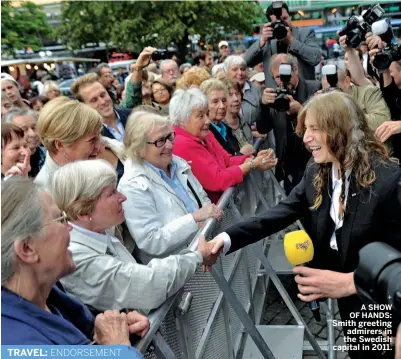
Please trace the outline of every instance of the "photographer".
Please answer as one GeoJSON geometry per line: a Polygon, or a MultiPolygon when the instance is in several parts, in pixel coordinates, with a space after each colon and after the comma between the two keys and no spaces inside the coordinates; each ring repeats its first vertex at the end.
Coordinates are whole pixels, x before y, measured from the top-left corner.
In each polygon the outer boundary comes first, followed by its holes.
{"type": "Polygon", "coordinates": [[[299,71],[302,78],[308,80],[315,80],[315,66],[319,63],[321,55],[321,50],[319,45],[316,40],[314,31],[310,29],[304,28],[292,27],[288,5],[284,2],[275,1],[266,9],[266,15],[270,22],[264,24],[259,42],[255,42],[245,53],[244,58],[249,67],[253,67],[263,61],[266,87],[273,88],[277,87],[274,80],[268,70],[271,59],[274,54],[283,53],[289,53],[293,55],[297,58],[299,65],[299,71]],[[284,38],[278,39],[273,36],[276,32],[273,28],[278,20],[280,20],[285,27],[287,32],[284,38]]]}
{"type": "Polygon", "coordinates": [[[280,65],[284,63],[290,64],[292,69],[291,78],[288,85],[289,89],[294,91],[294,96],[288,95],[289,103],[289,108],[287,112],[279,112],[273,107],[277,98],[276,90],[272,88],[265,88],[262,99],[263,104],[270,107],[269,111],[264,111],[267,115],[256,122],[258,132],[262,134],[268,133],[272,128],[276,142],[276,155],[279,161],[276,167],[276,176],[279,181],[284,180],[285,191],[289,193],[300,181],[304,173],[305,167],[310,157],[310,153],[304,147],[302,141],[295,133],[297,115],[304,102],[320,88],[319,82],[315,80],[305,80],[299,76],[299,70],[297,58],[289,54],[275,54],[271,59],[269,69],[275,80],[276,86],[281,87],[282,83],[280,77],[280,65]]]}
{"type": "MultiPolygon", "coordinates": [[[[390,110],[392,121],[385,121],[376,131],[376,135],[380,141],[384,142],[390,138],[393,146],[393,155],[401,161],[401,61],[393,61],[389,68],[385,69],[381,75],[382,79],[381,84],[381,88],[383,96],[390,110]]],[[[369,54],[373,63],[377,54],[377,53],[387,46],[378,36],[368,33],[366,38],[370,50],[369,54]]]]}
{"type": "MultiPolygon", "coordinates": [[[[352,97],[364,112],[367,118],[369,127],[375,132],[384,122],[391,120],[390,111],[379,88],[373,85],[365,76],[362,65],[359,59],[358,53],[347,45],[347,36],[345,35],[340,37],[340,44],[344,49],[346,57],[346,74],[343,70],[338,70],[338,82],[337,87],[352,97]]],[[[325,76],[323,76],[322,85],[324,88],[328,87],[325,76]]]]}

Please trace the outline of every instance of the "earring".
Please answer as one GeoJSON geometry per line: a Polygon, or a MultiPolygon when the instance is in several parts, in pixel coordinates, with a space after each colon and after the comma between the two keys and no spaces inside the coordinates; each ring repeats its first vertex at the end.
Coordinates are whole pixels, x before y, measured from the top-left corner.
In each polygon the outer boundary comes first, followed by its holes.
{"type": "Polygon", "coordinates": [[[92,217],[89,217],[89,220],[92,221],[92,217]]]}

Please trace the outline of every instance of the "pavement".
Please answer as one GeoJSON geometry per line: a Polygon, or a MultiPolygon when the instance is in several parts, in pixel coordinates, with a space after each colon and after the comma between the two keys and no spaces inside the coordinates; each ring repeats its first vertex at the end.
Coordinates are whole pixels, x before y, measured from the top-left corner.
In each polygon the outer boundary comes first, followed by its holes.
{"type": "MultiPolygon", "coordinates": [[[[297,307],[306,323],[309,327],[317,340],[327,340],[327,331],[326,318],[325,314],[321,311],[321,322],[317,322],[313,317],[312,313],[308,305],[297,298],[298,289],[293,279],[293,276],[287,275],[279,276],[287,291],[297,307]]],[[[274,285],[271,282],[266,300],[263,317],[263,324],[266,325],[285,325],[283,324],[293,325],[297,324],[294,318],[281,298],[274,285]]],[[[336,345],[344,345],[342,331],[339,327],[335,327],[336,341],[336,345]]],[[[337,351],[337,359],[349,359],[348,353],[337,351]]],[[[317,355],[305,355],[304,353],[303,359],[317,359],[317,355]]],[[[335,318],[340,320],[340,318],[337,306],[335,304],[335,318]]],[[[287,359],[285,358],[277,358],[280,359],[287,359]]]]}

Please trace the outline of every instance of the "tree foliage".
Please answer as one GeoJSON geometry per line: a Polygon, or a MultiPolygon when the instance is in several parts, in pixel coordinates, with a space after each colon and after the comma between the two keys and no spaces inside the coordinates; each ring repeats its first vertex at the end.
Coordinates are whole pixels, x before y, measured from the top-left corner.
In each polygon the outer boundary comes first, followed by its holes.
{"type": "Polygon", "coordinates": [[[170,45],[173,41],[178,47],[182,55],[184,55],[189,36],[196,35],[216,41],[222,38],[222,30],[227,33],[237,32],[242,33],[253,33],[252,25],[257,18],[261,16],[262,10],[258,3],[253,1],[106,1],[99,2],[67,1],[62,3],[62,14],[63,24],[59,33],[62,40],[73,48],[79,48],[88,43],[96,43],[103,42],[109,45],[113,44],[122,50],[140,49],[147,45],[156,46],[163,46],[170,45]]]}
{"type": "Polygon", "coordinates": [[[21,7],[15,7],[11,6],[11,1],[1,1],[1,31],[2,51],[12,56],[15,56],[15,51],[30,48],[36,51],[40,49],[42,45],[41,37],[47,36],[52,33],[51,29],[47,21],[46,14],[42,11],[40,7],[29,1],[21,3],[21,7]]]}

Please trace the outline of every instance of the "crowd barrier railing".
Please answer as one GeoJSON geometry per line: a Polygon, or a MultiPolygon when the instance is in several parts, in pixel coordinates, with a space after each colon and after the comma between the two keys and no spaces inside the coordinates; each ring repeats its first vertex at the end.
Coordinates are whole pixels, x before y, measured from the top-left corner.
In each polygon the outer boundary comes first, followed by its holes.
{"type": "MultiPolygon", "coordinates": [[[[264,358],[275,358],[271,349],[266,343],[256,326],[261,323],[268,283],[271,279],[299,326],[303,327],[306,338],[319,358],[326,358],[322,350],[267,259],[270,238],[266,238],[262,241],[246,247],[228,256],[221,256],[210,273],[203,273],[200,268],[180,291],[168,299],[157,309],[149,313],[150,330],[135,347],[144,354],[146,359],[174,358],[179,359],[232,359],[240,357],[248,334],[264,358]]],[[[276,204],[284,195],[272,172],[266,170],[264,174],[255,172],[248,176],[242,184],[225,190],[217,205],[224,210],[224,216],[220,224],[213,219],[208,219],[193,240],[189,248],[195,251],[200,236],[204,235],[209,240],[229,226],[249,216],[257,214],[276,204]]],[[[329,344],[328,349],[330,359],[336,358],[332,355],[329,344]]],[[[328,329],[329,337],[335,334],[328,329]]]]}

